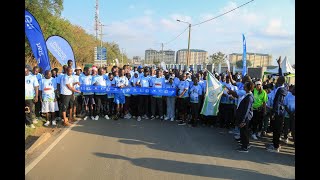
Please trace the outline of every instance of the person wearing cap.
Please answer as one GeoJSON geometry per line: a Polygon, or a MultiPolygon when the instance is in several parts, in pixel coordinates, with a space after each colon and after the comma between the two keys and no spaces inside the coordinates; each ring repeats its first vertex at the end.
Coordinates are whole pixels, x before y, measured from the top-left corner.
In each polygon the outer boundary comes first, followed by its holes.
{"type": "Polygon", "coordinates": [[[31,75],[29,70],[27,66],[25,66],[25,105],[29,110],[27,114],[26,112],[26,118],[28,125],[30,125],[31,128],[35,128],[34,124],[37,124],[38,122],[35,115],[35,103],[39,100],[38,97],[39,97],[38,95],[39,83],[35,76],[31,75]]]}
{"type": "MultiPolygon", "coordinates": [[[[82,108],[82,102],[83,98],[81,94],[82,93],[74,92],[73,97],[74,95],[74,100],[73,113],[74,117],[78,116],[79,117],[81,116],[82,108]]],[[[80,74],[82,71],[81,67],[77,66],[75,70],[75,74],[73,75],[73,79],[74,87],[75,89],[80,90],[80,81],[79,83],[80,74]]]]}
{"type": "Polygon", "coordinates": [[[253,110],[253,117],[251,123],[252,121],[252,138],[255,140],[261,137],[261,134],[263,122],[264,117],[266,113],[266,104],[268,100],[268,97],[266,92],[262,87],[262,82],[259,80],[258,79],[255,83],[255,87],[253,93],[254,97],[253,110]]]}
{"type": "Polygon", "coordinates": [[[143,77],[144,75],[144,70],[141,65],[139,66],[138,67],[139,78],[143,77]]]}

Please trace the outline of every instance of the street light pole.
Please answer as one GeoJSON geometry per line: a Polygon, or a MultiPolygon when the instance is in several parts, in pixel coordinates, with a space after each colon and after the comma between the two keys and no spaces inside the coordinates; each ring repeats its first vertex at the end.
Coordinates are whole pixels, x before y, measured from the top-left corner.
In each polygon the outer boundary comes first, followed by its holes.
{"type": "Polygon", "coordinates": [[[179,19],[176,20],[179,22],[187,23],[189,28],[188,44],[187,61],[187,68],[189,68],[190,54],[190,45],[191,31],[191,23],[179,20],[179,19]]]}
{"type": "Polygon", "coordinates": [[[191,28],[191,24],[189,24],[189,30],[188,43],[188,49],[187,62],[187,67],[189,68],[190,54],[190,42],[191,28]]]}

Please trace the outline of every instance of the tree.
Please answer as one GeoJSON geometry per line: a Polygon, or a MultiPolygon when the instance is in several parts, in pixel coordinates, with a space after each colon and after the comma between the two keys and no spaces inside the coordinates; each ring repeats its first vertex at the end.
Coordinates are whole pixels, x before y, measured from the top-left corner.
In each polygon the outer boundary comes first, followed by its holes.
{"type": "MultiPolygon", "coordinates": [[[[237,61],[236,64],[237,68],[243,68],[243,61],[241,60],[237,61]]],[[[247,60],[246,63],[247,68],[248,67],[252,66],[252,65],[251,61],[247,60]]]]}
{"type": "Polygon", "coordinates": [[[226,58],[225,54],[219,51],[219,52],[212,54],[214,55],[208,56],[210,57],[210,61],[208,62],[212,62],[211,63],[216,65],[214,66],[218,66],[219,63],[223,64],[224,62],[225,64],[225,58],[226,58]]]}

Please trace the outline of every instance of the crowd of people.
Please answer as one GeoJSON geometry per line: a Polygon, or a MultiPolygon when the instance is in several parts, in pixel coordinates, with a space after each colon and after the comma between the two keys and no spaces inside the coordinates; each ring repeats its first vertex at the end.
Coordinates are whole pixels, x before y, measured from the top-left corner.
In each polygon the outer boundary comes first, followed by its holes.
{"type": "Polygon", "coordinates": [[[69,126],[79,118],[86,120],[90,119],[95,121],[105,119],[109,120],[130,119],[139,121],[146,120],[177,121],[178,125],[188,125],[195,127],[200,124],[228,129],[234,136],[235,140],[240,144],[238,152],[248,152],[250,145],[249,141],[250,137],[255,140],[267,135],[267,133],[273,132],[273,143],[267,146],[267,150],[271,152],[280,152],[280,145],[281,133],[284,137],[284,142],[288,143],[290,134],[295,140],[295,86],[286,84],[281,71],[279,58],[279,76],[276,81],[271,79],[264,80],[251,78],[247,75],[242,77],[240,73],[232,73],[228,71],[220,74],[213,72],[214,76],[221,82],[224,90],[220,100],[218,116],[205,116],[200,114],[207,88],[207,80],[208,72],[205,70],[197,72],[174,69],[165,70],[158,67],[133,67],[126,65],[120,68],[114,65],[109,73],[107,67],[77,67],[73,69],[73,63],[70,59],[60,74],[57,68],[40,73],[41,69],[37,66],[33,67],[26,65],[25,70],[25,100],[26,126],[34,128],[41,116],[45,117],[44,126],[56,126],[59,121],[65,126],[69,126]],[[130,87],[159,88],[176,88],[176,96],[140,95],[122,93],[94,92],[80,92],[80,85],[87,85],[123,88],[130,87]]]}

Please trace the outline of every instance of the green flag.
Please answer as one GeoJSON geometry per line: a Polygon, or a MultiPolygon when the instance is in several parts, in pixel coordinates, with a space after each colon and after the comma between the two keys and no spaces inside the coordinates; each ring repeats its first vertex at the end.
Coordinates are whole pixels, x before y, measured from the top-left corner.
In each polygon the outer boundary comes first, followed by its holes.
{"type": "Polygon", "coordinates": [[[219,105],[221,97],[223,93],[223,87],[221,83],[208,71],[206,87],[206,92],[204,101],[203,106],[201,112],[201,114],[208,116],[210,115],[213,116],[217,116],[219,109],[219,105]]]}

